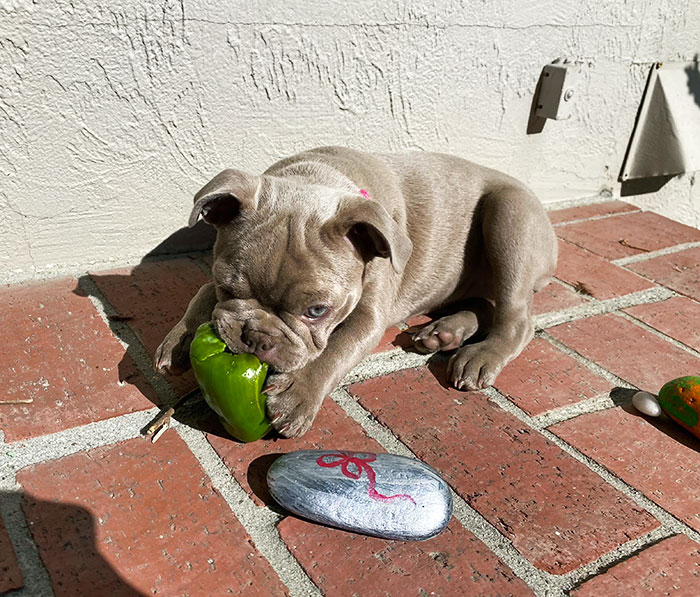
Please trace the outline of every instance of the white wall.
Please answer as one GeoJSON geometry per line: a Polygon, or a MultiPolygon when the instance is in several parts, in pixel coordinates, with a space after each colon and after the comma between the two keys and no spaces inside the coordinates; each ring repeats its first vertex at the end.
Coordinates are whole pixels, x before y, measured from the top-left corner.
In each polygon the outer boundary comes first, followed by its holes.
{"type": "MultiPolygon", "coordinates": [[[[700,48],[700,4],[695,0],[463,0],[361,0],[331,2],[327,0],[168,0],[101,2],[86,0],[0,0],[0,278],[16,280],[137,260],[185,222],[195,190],[226,165],[258,172],[281,156],[320,144],[341,144],[376,150],[415,148],[450,152],[506,171],[526,181],[547,202],[620,193],[616,180],[651,62],[691,59],[700,48]],[[574,115],[567,121],[549,121],[541,135],[525,135],[533,90],[543,66],[559,56],[584,62],[574,115]]],[[[700,193],[687,176],[672,180],[655,195],[633,198],[634,202],[699,227],[700,193]]]]}

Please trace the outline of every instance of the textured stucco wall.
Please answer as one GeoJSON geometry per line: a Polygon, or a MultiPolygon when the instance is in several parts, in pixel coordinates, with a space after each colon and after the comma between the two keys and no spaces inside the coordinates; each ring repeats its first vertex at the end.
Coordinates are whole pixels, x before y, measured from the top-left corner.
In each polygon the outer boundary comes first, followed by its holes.
{"type": "MultiPolygon", "coordinates": [[[[185,223],[193,193],[223,166],[259,171],[284,154],[319,144],[340,144],[380,150],[414,148],[451,152],[506,171],[526,181],[547,202],[620,193],[616,180],[650,64],[657,60],[691,60],[700,46],[700,4],[695,0],[500,0],[356,0],[349,2],[318,0],[249,0],[226,2],[208,0],[91,2],[86,0],[0,0],[0,274],[4,280],[26,279],[96,265],[135,261],[185,223]],[[573,116],[569,121],[549,121],[540,135],[525,135],[533,92],[542,66],[559,56],[583,62],[583,72],[573,116]]],[[[672,180],[660,192],[631,201],[695,225],[700,225],[700,193],[689,175],[672,180]]]]}

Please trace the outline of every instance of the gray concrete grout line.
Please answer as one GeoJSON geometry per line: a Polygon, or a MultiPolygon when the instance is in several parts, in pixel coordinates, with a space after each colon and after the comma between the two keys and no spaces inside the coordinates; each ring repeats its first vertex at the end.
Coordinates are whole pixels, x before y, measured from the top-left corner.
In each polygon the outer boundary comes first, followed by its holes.
{"type": "Polygon", "coordinates": [[[577,587],[587,580],[603,572],[608,568],[624,561],[630,557],[654,545],[662,540],[677,534],[663,525],[639,537],[632,539],[604,554],[594,561],[590,562],[563,576],[561,580],[566,595],[573,589],[577,587]]]}
{"type": "Polygon", "coordinates": [[[544,429],[550,426],[584,414],[588,414],[614,407],[615,403],[608,394],[603,394],[591,398],[585,399],[576,403],[557,408],[538,415],[531,415],[531,423],[534,428],[539,430],[544,429]]]}
{"type": "Polygon", "coordinates": [[[322,594],[281,539],[277,526],[282,517],[268,508],[256,506],[241,486],[236,481],[218,455],[200,431],[182,425],[177,427],[177,431],[201,465],[214,487],[227,503],[246,531],[251,537],[257,549],[267,560],[283,582],[290,590],[293,595],[304,596],[321,596],[322,594]]]}
{"type": "MultiPolygon", "coordinates": [[[[151,255],[141,258],[137,265],[148,263],[157,263],[180,259],[188,259],[192,258],[197,259],[201,259],[212,255],[213,246],[212,249],[208,249],[195,251],[151,255]]],[[[99,274],[100,273],[91,268],[89,271],[99,274]]],[[[124,267],[135,267],[133,262],[129,265],[124,267]]]]}
{"type": "Polygon", "coordinates": [[[670,531],[685,534],[695,541],[700,543],[700,532],[696,531],[647,497],[640,491],[628,484],[605,467],[566,442],[548,429],[538,429],[530,416],[493,388],[488,388],[482,391],[488,395],[490,400],[528,426],[539,432],[547,439],[590,469],[616,489],[631,499],[638,505],[656,518],[670,531]]]}
{"type": "Polygon", "coordinates": [[[700,247],[700,241],[693,241],[695,242],[684,243],[653,251],[644,252],[642,253],[621,258],[611,261],[614,265],[622,266],[652,259],[656,257],[673,254],[688,249],[700,247]]]}
{"type": "Polygon", "coordinates": [[[599,195],[596,195],[572,199],[550,203],[544,203],[543,206],[546,211],[558,211],[575,207],[579,207],[619,200],[621,198],[612,196],[606,197],[599,195]]]}
{"type": "MultiPolygon", "coordinates": [[[[453,490],[451,490],[454,508],[454,515],[464,528],[471,532],[508,566],[521,579],[538,594],[543,595],[542,584],[549,585],[555,576],[539,570],[518,552],[509,540],[453,490]]],[[[391,453],[416,458],[416,455],[387,428],[380,423],[342,387],[331,392],[331,398],[376,441],[386,450],[391,453]]]]}
{"type": "Polygon", "coordinates": [[[6,474],[13,479],[16,472],[28,466],[61,458],[76,453],[128,440],[141,436],[141,431],[160,411],[155,407],[151,409],[115,416],[101,421],[97,421],[50,434],[2,445],[2,449],[5,453],[4,463],[0,473],[2,477],[6,474]]]}
{"type": "Polygon", "coordinates": [[[534,317],[536,329],[541,330],[579,319],[583,319],[612,312],[624,308],[645,304],[659,302],[678,295],[672,291],[661,286],[605,300],[596,300],[586,304],[538,315],[534,317]]]}
{"type": "Polygon", "coordinates": [[[363,360],[343,379],[339,385],[341,387],[376,377],[402,370],[421,366],[426,364],[435,355],[431,354],[426,355],[416,353],[408,352],[400,348],[389,351],[370,355],[363,360]]]}
{"type": "Polygon", "coordinates": [[[637,209],[628,211],[615,213],[605,214],[583,218],[576,219],[564,222],[557,223],[551,225],[555,228],[563,227],[572,224],[578,224],[583,222],[587,222],[600,220],[637,213],[638,213],[642,210],[637,209]]]}
{"type": "Polygon", "coordinates": [[[638,389],[638,388],[626,380],[614,374],[595,362],[585,357],[549,334],[546,330],[539,334],[540,337],[545,339],[560,351],[569,356],[588,369],[597,375],[618,386],[623,388],[638,389]]]}
{"type": "Polygon", "coordinates": [[[5,490],[4,483],[0,480],[0,519],[4,520],[4,524],[9,536],[23,576],[24,584],[22,588],[6,594],[18,597],[54,596],[54,593],[49,575],[39,554],[21,507],[21,494],[10,490],[4,496],[5,490]]]}
{"type": "Polygon", "coordinates": [[[110,319],[109,315],[118,315],[117,311],[102,293],[94,282],[89,276],[85,275],[79,279],[79,285],[86,293],[99,314],[114,336],[121,344],[154,389],[164,405],[173,403],[179,396],[166,380],[154,370],[151,358],[146,349],[136,335],[125,322],[110,319]]]}
{"type": "Polygon", "coordinates": [[[668,342],[678,348],[689,353],[697,358],[700,358],[700,352],[692,348],[654,328],[641,320],[636,318],[633,316],[623,312],[617,314],[624,319],[637,326],[668,342]]]}

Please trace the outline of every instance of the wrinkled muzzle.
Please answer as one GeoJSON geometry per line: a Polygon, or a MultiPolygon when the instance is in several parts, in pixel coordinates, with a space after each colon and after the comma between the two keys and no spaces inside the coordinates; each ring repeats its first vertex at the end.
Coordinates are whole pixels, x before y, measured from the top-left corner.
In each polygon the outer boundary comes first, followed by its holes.
{"type": "Polygon", "coordinates": [[[311,354],[308,346],[299,335],[292,330],[279,318],[260,309],[238,312],[227,307],[226,303],[220,304],[214,309],[212,320],[215,330],[234,353],[251,353],[278,372],[291,372],[301,368],[317,354],[311,354]]]}

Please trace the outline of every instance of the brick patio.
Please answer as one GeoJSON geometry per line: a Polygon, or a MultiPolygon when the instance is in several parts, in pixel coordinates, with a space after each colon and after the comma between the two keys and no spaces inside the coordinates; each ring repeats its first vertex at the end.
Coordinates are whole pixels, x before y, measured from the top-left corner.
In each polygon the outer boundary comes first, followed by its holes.
{"type": "Polygon", "coordinates": [[[174,425],[153,444],[141,434],[159,412],[195,386],[191,375],[166,380],[152,371],[149,357],[209,272],[210,260],[200,254],[153,261],[128,268],[0,288],[0,322],[3,328],[0,400],[33,399],[30,403],[0,404],[0,591],[29,595],[401,595],[699,595],[700,587],[700,441],[671,422],[645,419],[629,406],[635,388],[656,392],[669,378],[700,373],[700,231],[616,200],[549,212],[561,242],[557,280],[536,296],[537,337],[487,391],[467,393],[445,387],[443,358],[429,358],[407,351],[407,326],[425,324],[425,317],[388,331],[378,347],[325,402],[312,430],[301,440],[270,439],[243,445],[229,439],[198,396],[176,409],[174,425]],[[454,490],[455,516],[444,533],[424,543],[386,541],[318,526],[285,514],[271,499],[263,479],[276,455],[309,447],[383,451],[415,456],[438,469],[454,490]]]}

